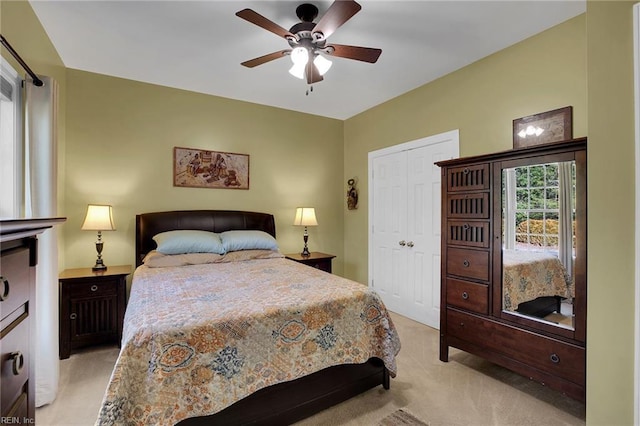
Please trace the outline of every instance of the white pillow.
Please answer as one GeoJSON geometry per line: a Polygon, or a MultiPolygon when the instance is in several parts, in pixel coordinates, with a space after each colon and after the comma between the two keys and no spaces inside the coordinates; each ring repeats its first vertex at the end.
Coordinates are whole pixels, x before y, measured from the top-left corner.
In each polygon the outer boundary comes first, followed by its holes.
{"type": "Polygon", "coordinates": [[[227,252],[243,250],[254,250],[258,249],[265,250],[278,250],[277,242],[274,237],[264,231],[252,230],[234,230],[232,231],[226,231],[219,234],[222,241],[223,248],[227,252]]]}
{"type": "Polygon", "coordinates": [[[164,254],[204,253],[209,253],[224,254],[225,250],[222,244],[219,234],[211,232],[198,230],[178,230],[159,233],[152,238],[157,244],[157,251],[164,254]]]}

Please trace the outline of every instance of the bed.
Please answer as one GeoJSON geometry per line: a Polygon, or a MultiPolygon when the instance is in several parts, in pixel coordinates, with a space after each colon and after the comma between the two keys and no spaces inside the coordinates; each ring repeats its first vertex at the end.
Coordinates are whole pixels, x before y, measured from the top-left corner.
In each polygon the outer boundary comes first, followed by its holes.
{"type": "Polygon", "coordinates": [[[289,424],[379,385],[389,390],[389,378],[396,375],[395,357],[400,349],[400,340],[380,298],[365,286],[284,258],[277,250],[250,247],[219,254],[192,254],[199,259],[159,254],[153,237],[166,231],[195,230],[234,234],[226,231],[262,231],[275,238],[274,216],[265,213],[207,210],[147,213],[136,216],[136,265],[123,333],[122,347],[108,386],[96,425],[125,424],[187,425],[204,424],[289,424]]]}
{"type": "Polygon", "coordinates": [[[503,305],[504,309],[542,317],[551,312],[555,311],[560,312],[560,303],[562,299],[572,298],[574,293],[572,282],[558,257],[552,253],[539,251],[519,250],[512,250],[504,249],[503,254],[503,305]]]}

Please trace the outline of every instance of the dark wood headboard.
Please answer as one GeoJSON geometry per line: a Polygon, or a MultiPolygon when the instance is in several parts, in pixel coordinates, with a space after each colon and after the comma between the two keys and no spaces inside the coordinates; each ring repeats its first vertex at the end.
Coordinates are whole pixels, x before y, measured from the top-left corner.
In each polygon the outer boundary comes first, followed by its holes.
{"type": "Polygon", "coordinates": [[[152,237],[161,232],[176,230],[205,230],[219,233],[230,230],[262,230],[276,237],[274,216],[266,213],[237,211],[215,210],[191,210],[189,211],[172,211],[147,213],[136,215],[136,266],[141,265],[145,255],[156,248],[156,244],[152,237]]]}

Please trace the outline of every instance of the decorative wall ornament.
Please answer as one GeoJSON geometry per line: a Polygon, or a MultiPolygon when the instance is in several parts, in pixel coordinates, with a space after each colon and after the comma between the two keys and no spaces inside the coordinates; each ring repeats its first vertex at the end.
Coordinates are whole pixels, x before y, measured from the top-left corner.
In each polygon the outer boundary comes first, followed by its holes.
{"type": "Polygon", "coordinates": [[[357,209],[358,197],[358,193],[355,187],[356,183],[356,178],[352,178],[347,181],[348,186],[347,197],[347,206],[349,210],[353,210],[357,209]]]}
{"type": "Polygon", "coordinates": [[[249,189],[249,155],[187,148],[174,147],[174,186],[232,189],[249,189]]]}
{"type": "Polygon", "coordinates": [[[572,138],[572,106],[565,107],[513,120],[513,145],[514,149],[567,140],[572,138]]]}

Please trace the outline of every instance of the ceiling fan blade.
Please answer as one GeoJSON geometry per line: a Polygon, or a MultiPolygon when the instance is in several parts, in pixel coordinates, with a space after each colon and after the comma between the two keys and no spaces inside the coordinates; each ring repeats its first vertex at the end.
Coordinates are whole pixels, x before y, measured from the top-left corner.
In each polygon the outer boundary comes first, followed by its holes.
{"type": "Polygon", "coordinates": [[[314,84],[314,83],[322,81],[323,79],[314,63],[311,61],[309,61],[306,66],[305,72],[307,81],[307,84],[314,84]]]}
{"type": "Polygon", "coordinates": [[[259,57],[241,63],[241,65],[250,68],[252,68],[270,61],[280,58],[284,56],[291,51],[291,49],[288,49],[275,52],[259,57]]]}
{"type": "Polygon", "coordinates": [[[380,49],[346,45],[332,44],[328,46],[327,53],[330,55],[344,58],[357,60],[372,63],[376,63],[383,50],[380,49]],[[333,47],[333,52],[329,53],[329,52],[333,47]]]}
{"type": "Polygon", "coordinates": [[[336,0],[329,8],[317,23],[312,32],[314,36],[320,39],[327,39],[335,30],[341,26],[357,13],[361,8],[360,4],[352,0],[336,0]]]}
{"type": "Polygon", "coordinates": [[[277,35],[286,39],[291,38],[295,38],[295,36],[285,29],[261,15],[256,12],[252,10],[247,8],[240,11],[235,15],[243,19],[277,35]]]}

